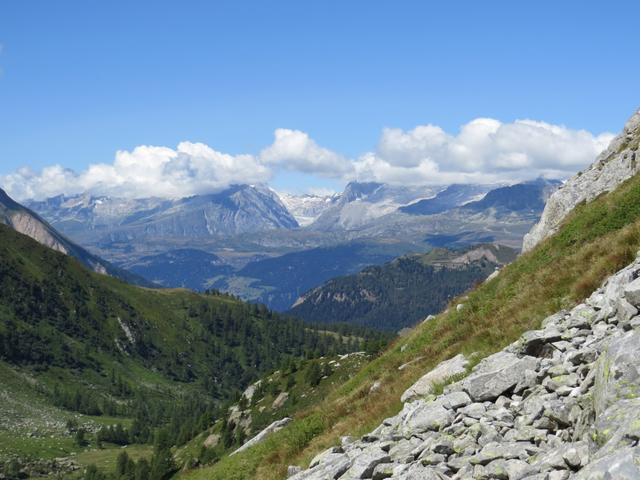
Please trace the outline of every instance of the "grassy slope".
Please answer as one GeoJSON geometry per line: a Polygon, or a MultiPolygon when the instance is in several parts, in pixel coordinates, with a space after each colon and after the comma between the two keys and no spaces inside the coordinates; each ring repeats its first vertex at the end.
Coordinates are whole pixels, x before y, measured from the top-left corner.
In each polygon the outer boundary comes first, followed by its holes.
{"type": "Polygon", "coordinates": [[[579,205],[565,222],[561,231],[504,269],[496,279],[482,285],[469,295],[462,312],[451,308],[436,319],[415,329],[410,336],[401,339],[384,354],[366,366],[350,380],[330,394],[318,405],[298,414],[292,424],[252,450],[224,459],[212,467],[195,470],[184,475],[187,479],[261,479],[284,478],[287,466],[291,464],[305,465],[319,451],[338,442],[341,435],[360,435],[374,428],[386,417],[393,415],[401,408],[400,394],[426,371],[458,352],[478,352],[481,357],[501,349],[518,338],[524,331],[538,327],[544,317],[560,309],[573,306],[589,294],[608,276],[630,262],[640,247],[640,176],[636,176],[611,193],[600,197],[587,205],[579,205]],[[374,380],[381,380],[383,387],[374,394],[369,394],[369,388],[374,380]],[[420,357],[423,359],[400,372],[397,366],[420,357]]]}
{"type": "MultiPolygon", "coordinates": [[[[369,358],[366,354],[357,353],[353,354],[301,361],[295,371],[277,371],[262,379],[263,388],[256,391],[251,401],[247,403],[245,413],[249,413],[251,420],[251,431],[246,440],[254,436],[265,427],[277,420],[294,415],[298,411],[309,408],[319,403],[331,392],[341,385],[358,372],[364,363],[368,362],[369,358]],[[317,385],[310,385],[306,378],[307,370],[313,362],[320,366],[323,373],[327,373],[317,385]],[[280,406],[274,406],[274,402],[280,393],[286,391],[289,395],[288,399],[280,406]],[[330,366],[329,373],[324,369],[326,363],[330,366]]],[[[175,456],[181,464],[186,464],[190,461],[199,457],[202,446],[209,435],[221,435],[221,421],[217,421],[215,425],[195,438],[183,447],[177,449],[175,456]]],[[[232,452],[240,446],[235,444],[226,450],[221,442],[211,449],[218,458],[232,452]]]]}

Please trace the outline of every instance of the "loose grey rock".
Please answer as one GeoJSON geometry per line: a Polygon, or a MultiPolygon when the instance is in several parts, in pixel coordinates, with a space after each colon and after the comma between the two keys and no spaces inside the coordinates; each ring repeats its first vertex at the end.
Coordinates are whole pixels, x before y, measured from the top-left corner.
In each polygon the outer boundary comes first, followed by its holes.
{"type": "Polygon", "coordinates": [[[452,423],[455,415],[449,410],[443,407],[441,402],[433,401],[429,402],[417,401],[415,406],[402,423],[402,428],[406,433],[411,434],[414,432],[418,433],[428,431],[438,431],[452,423]]]}
{"type": "Polygon", "coordinates": [[[326,451],[312,461],[312,468],[294,475],[295,480],[321,480],[341,478],[414,479],[461,479],[556,480],[574,478],[580,480],[640,478],[640,332],[632,322],[640,328],[640,316],[626,319],[635,300],[636,285],[629,287],[640,275],[640,258],[611,277],[587,301],[568,312],[559,312],[544,321],[543,329],[524,334],[520,341],[485,359],[463,380],[447,387],[444,394],[434,395],[432,390],[426,397],[406,402],[398,415],[389,418],[363,438],[326,451]],[[524,351],[540,354],[540,358],[523,355],[524,351]]]}
{"type": "Polygon", "coordinates": [[[392,458],[383,450],[377,446],[372,446],[365,449],[358,455],[354,458],[351,466],[341,478],[346,480],[353,479],[360,479],[371,478],[374,470],[376,466],[382,463],[390,463],[392,458]]]}
{"type": "Polygon", "coordinates": [[[462,383],[462,387],[469,395],[473,401],[478,401],[495,400],[503,393],[514,387],[520,380],[526,370],[535,370],[537,365],[537,360],[533,357],[527,356],[520,358],[513,353],[503,352],[499,352],[483,360],[462,383]]]}
{"type": "Polygon", "coordinates": [[[463,354],[459,354],[452,358],[442,362],[436,367],[422,377],[413,385],[402,394],[401,399],[402,402],[410,401],[431,394],[435,385],[446,382],[449,378],[466,373],[466,369],[469,364],[469,362],[463,354]]]}

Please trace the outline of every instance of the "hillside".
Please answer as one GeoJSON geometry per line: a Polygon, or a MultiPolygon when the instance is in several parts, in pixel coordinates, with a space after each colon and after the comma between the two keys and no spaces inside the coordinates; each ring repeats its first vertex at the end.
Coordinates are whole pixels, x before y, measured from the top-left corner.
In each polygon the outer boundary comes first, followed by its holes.
{"type": "MultiPolygon", "coordinates": [[[[213,466],[186,474],[184,478],[201,479],[285,478],[288,465],[307,467],[315,455],[332,446],[339,446],[341,437],[359,438],[402,410],[401,395],[421,377],[442,362],[460,353],[472,359],[467,368],[472,368],[483,358],[499,351],[518,339],[526,331],[539,328],[545,318],[563,309],[573,308],[594,292],[606,278],[632,262],[640,246],[640,176],[633,176],[610,193],[599,196],[589,203],[579,204],[565,219],[558,231],[502,270],[498,276],[468,294],[468,298],[452,302],[451,306],[463,303],[461,308],[451,308],[432,321],[420,325],[409,335],[399,340],[386,352],[366,366],[351,379],[333,392],[320,404],[297,415],[287,427],[250,451],[223,459],[213,466]],[[381,388],[370,391],[376,381],[381,388]]],[[[298,478],[318,478],[306,472],[298,478]]],[[[610,331],[605,324],[594,328],[610,331]]],[[[442,392],[442,384],[436,392],[442,392]]]]}
{"type": "Polygon", "coordinates": [[[515,259],[516,253],[512,248],[496,245],[487,245],[474,248],[466,252],[437,249],[427,254],[420,254],[401,257],[383,265],[369,267],[354,275],[335,278],[301,296],[289,311],[293,315],[311,322],[344,322],[389,331],[397,331],[414,325],[428,316],[442,311],[450,300],[468,290],[494,272],[497,268],[515,259]]]}
{"type": "Polygon", "coordinates": [[[94,255],[65,237],[36,213],[16,202],[0,188],[0,224],[8,225],[15,230],[32,238],[47,247],[73,257],[95,272],[107,274],[134,284],[151,287],[153,283],[125,270],[121,269],[94,255]]]}
{"type": "Polygon", "coordinates": [[[168,446],[183,443],[216,418],[218,410],[255,379],[292,361],[357,350],[363,348],[368,332],[359,329],[356,338],[343,328],[340,334],[317,330],[302,322],[274,314],[262,306],[245,304],[232,297],[214,294],[200,295],[185,290],[154,290],[131,286],[114,278],[90,272],[74,259],[44,246],[4,225],[0,225],[0,372],[4,386],[0,417],[11,420],[0,422],[0,438],[14,437],[15,441],[3,444],[0,463],[11,459],[28,462],[34,468],[33,460],[68,456],[71,452],[96,447],[96,435],[102,426],[120,424],[130,427],[125,443],[147,444],[153,441],[155,430],[177,420],[182,428],[167,430],[168,446]],[[74,444],[73,435],[79,428],[86,432],[87,440],[74,444]],[[76,426],[64,427],[68,419],[76,426]]]}
{"type": "Polygon", "coordinates": [[[528,331],[503,350],[487,357],[471,369],[473,359],[460,354],[443,362],[420,379],[402,395],[403,407],[400,413],[387,419],[361,439],[343,438],[340,446],[332,447],[314,458],[306,471],[292,466],[292,480],[319,480],[323,478],[474,479],[572,478],[577,479],[640,478],[640,449],[637,444],[640,417],[638,396],[640,357],[640,317],[637,309],[640,305],[640,257],[634,262],[611,277],[584,302],[570,310],[562,310],[546,318],[539,330],[528,331]]]}

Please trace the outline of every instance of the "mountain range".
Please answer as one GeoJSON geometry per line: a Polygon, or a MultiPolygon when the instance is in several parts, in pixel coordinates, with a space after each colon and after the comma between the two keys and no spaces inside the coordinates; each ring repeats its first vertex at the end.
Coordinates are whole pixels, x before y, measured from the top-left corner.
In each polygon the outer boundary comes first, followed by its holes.
{"type": "Polygon", "coordinates": [[[150,198],[133,200],[85,195],[61,196],[42,201],[28,201],[28,205],[65,234],[103,258],[165,287],[184,287],[200,290],[214,288],[231,292],[247,300],[262,302],[279,310],[287,310],[301,294],[336,276],[356,273],[366,266],[384,263],[403,254],[427,252],[433,246],[454,247],[490,242],[519,248],[522,238],[539,217],[546,197],[559,183],[541,179],[517,185],[452,185],[448,187],[403,187],[370,182],[350,182],[339,195],[281,195],[263,185],[236,185],[218,193],[173,200],[150,198]]]}
{"type": "MultiPolygon", "coordinates": [[[[452,207],[436,213],[389,211],[362,224],[344,223],[333,208],[343,200],[347,206],[390,203],[378,184],[353,185],[344,199],[336,198],[317,216],[335,220],[327,231],[289,226],[231,234],[227,241],[254,234],[264,247],[286,231],[309,247],[301,250],[253,252],[253,260],[231,264],[225,256],[184,246],[144,257],[148,275],[159,277],[177,265],[184,269],[177,282],[201,281],[218,268],[220,279],[253,280],[271,293],[303,289],[291,312],[324,322],[313,325],[216,291],[201,294],[183,289],[152,289],[131,285],[107,273],[104,261],[80,248],[36,213],[0,193],[0,476],[8,479],[42,476],[96,480],[112,477],[148,480],[285,478],[315,480],[330,478],[638,478],[640,451],[637,444],[640,322],[640,167],[636,160],[640,144],[640,111],[595,163],[560,186],[545,179],[491,189],[480,198],[461,200],[454,187],[452,207]],[[462,244],[509,229],[504,238],[516,238],[520,228],[539,215],[544,204],[543,216],[527,237],[525,255],[498,243],[455,249],[432,248],[434,244],[462,244]],[[385,350],[386,335],[359,326],[327,323],[338,319],[395,330],[447,305],[446,309],[407,330],[385,350]],[[381,260],[393,250],[415,248],[416,243],[399,244],[400,234],[417,238],[428,252],[381,260]],[[357,259],[366,255],[384,264],[360,268],[357,259]],[[321,233],[333,238],[333,245],[311,247],[321,233]],[[343,264],[359,269],[355,274],[334,278],[343,264]],[[319,287],[310,287],[312,280],[323,281],[323,276],[335,276],[319,287]],[[398,236],[370,236],[396,228],[398,236]]],[[[239,187],[220,197],[192,200],[193,210],[178,208],[175,219],[189,219],[200,210],[241,212],[236,226],[247,229],[242,216],[258,207],[243,204],[235,194],[246,189],[239,187]]],[[[175,235],[196,230],[158,228],[148,235],[175,235]]],[[[440,191],[409,204],[452,194],[440,191]]],[[[153,214],[161,226],[172,223],[153,214]]],[[[440,210],[434,202],[423,209],[440,210]]]]}

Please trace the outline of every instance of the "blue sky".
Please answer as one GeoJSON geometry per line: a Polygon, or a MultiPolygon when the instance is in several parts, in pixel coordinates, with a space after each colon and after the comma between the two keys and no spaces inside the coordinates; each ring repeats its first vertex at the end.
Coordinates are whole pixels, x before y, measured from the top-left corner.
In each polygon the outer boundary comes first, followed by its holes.
{"type": "MultiPolygon", "coordinates": [[[[219,153],[256,155],[274,142],[274,130],[281,128],[304,132],[318,148],[350,160],[377,149],[384,128],[391,127],[409,131],[419,125],[434,124],[453,136],[463,124],[484,116],[508,123],[518,119],[533,119],[593,133],[616,132],[640,102],[638,91],[640,67],[636,60],[639,2],[538,1],[534,2],[478,1],[440,2],[412,1],[144,1],[49,1],[9,0],[0,2],[0,174],[9,174],[24,165],[38,171],[54,163],[79,172],[95,163],[113,163],[115,152],[143,145],[177,147],[180,142],[205,143],[219,153]]],[[[346,177],[317,174],[311,167],[293,168],[283,160],[273,160],[270,180],[281,189],[303,185],[338,186],[346,177]]]]}

